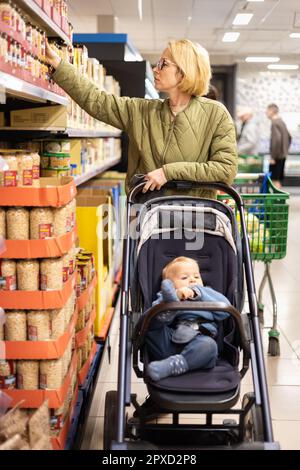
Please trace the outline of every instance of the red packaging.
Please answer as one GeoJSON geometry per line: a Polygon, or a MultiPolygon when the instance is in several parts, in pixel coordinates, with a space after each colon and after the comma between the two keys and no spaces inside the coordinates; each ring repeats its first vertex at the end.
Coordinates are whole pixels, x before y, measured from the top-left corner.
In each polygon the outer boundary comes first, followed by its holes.
{"type": "Polygon", "coordinates": [[[25,170],[23,170],[23,186],[32,186],[33,182],[33,170],[27,169],[25,170]]]}
{"type": "Polygon", "coordinates": [[[16,187],[17,185],[17,171],[12,171],[8,170],[10,171],[4,171],[4,187],[16,187]]]}
{"type": "Polygon", "coordinates": [[[39,227],[39,239],[51,238],[53,235],[53,224],[40,224],[39,227]]]}

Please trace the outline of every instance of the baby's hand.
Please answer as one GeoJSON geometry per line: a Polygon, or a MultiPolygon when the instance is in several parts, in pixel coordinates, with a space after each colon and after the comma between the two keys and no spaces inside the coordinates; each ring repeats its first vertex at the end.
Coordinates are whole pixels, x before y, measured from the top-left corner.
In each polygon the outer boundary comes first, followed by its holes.
{"type": "Polygon", "coordinates": [[[178,295],[179,300],[185,300],[190,298],[194,298],[195,294],[195,293],[191,288],[187,287],[183,287],[176,290],[177,297],[178,295]]]}

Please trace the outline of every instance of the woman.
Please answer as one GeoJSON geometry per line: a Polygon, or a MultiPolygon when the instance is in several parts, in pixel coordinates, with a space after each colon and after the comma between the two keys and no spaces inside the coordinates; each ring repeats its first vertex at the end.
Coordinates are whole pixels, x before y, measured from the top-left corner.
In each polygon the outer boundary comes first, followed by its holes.
{"type": "MultiPolygon", "coordinates": [[[[47,60],[54,69],[53,78],[84,110],[97,119],[127,132],[129,137],[129,150],[126,189],[130,189],[130,180],[134,174],[145,174],[147,181],[143,191],[159,189],[169,180],[185,180],[207,182],[218,181],[231,184],[236,174],[237,166],[237,155],[234,125],[228,112],[222,104],[202,97],[208,92],[211,73],[208,52],[203,48],[187,39],[169,42],[154,70],[155,85],[157,90],[168,95],[166,100],[152,100],[114,96],[103,92],[88,79],[79,75],[73,66],[63,60],[47,45],[47,60]]],[[[205,197],[215,197],[214,191],[202,191],[201,195],[205,197]]]]}

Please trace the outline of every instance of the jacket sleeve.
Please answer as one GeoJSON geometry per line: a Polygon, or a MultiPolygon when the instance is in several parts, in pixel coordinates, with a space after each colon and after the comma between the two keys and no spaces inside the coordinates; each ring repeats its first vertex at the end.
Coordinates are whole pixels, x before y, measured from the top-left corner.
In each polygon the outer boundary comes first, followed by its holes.
{"type": "Polygon", "coordinates": [[[210,156],[208,161],[204,163],[192,162],[178,162],[165,164],[163,167],[167,180],[181,180],[205,182],[222,182],[231,185],[237,172],[237,154],[236,135],[234,126],[232,120],[228,114],[224,111],[213,135],[211,143],[210,156]]]}
{"type": "Polygon", "coordinates": [[[100,90],[92,81],[78,73],[74,66],[63,60],[58,67],[52,77],[58,85],[65,90],[68,95],[83,109],[92,116],[97,119],[122,130],[127,131],[130,127],[133,117],[134,111],[138,111],[142,112],[143,105],[146,100],[135,98],[121,97],[117,97],[100,90]]]}
{"type": "Polygon", "coordinates": [[[164,279],[162,282],[161,286],[162,292],[163,301],[166,302],[178,302],[179,300],[177,295],[176,290],[172,281],[168,279],[164,279]]]}
{"type": "MultiPolygon", "coordinates": [[[[223,295],[215,290],[209,287],[199,287],[199,289],[202,295],[202,301],[205,302],[222,302],[226,304],[226,305],[230,305],[230,303],[228,299],[223,295]]],[[[217,311],[212,311],[212,312],[214,319],[220,321],[230,316],[227,312],[217,311]]]]}

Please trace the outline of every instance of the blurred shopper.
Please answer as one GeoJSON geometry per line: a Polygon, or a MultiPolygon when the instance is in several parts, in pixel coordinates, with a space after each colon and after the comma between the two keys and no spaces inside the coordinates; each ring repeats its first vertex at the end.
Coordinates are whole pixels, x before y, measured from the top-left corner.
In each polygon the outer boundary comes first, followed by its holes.
{"type": "Polygon", "coordinates": [[[260,139],[260,134],[259,127],[258,123],[254,117],[252,109],[248,107],[242,107],[238,112],[238,117],[241,123],[240,131],[238,135],[238,153],[241,155],[257,155],[259,147],[260,139]]]}
{"type": "MultiPolygon", "coordinates": [[[[220,181],[229,184],[233,182],[237,169],[237,154],[235,132],[232,120],[226,108],[219,102],[202,98],[208,93],[211,71],[209,56],[206,50],[196,43],[184,39],[170,41],[154,69],[155,87],[160,92],[164,92],[169,96],[166,100],[117,97],[100,90],[92,81],[80,75],[72,65],[62,59],[47,45],[47,61],[55,70],[52,77],[83,109],[97,119],[127,132],[129,137],[129,150],[126,189],[130,189],[130,181],[133,175],[139,173],[145,174],[147,182],[143,191],[159,189],[169,180],[186,180],[204,182],[220,181]]],[[[204,190],[198,194],[207,197],[215,197],[215,191],[204,190]]]]}
{"type": "Polygon", "coordinates": [[[267,117],[271,120],[271,128],[270,151],[270,163],[269,170],[271,173],[271,177],[275,185],[279,188],[281,188],[284,177],[284,169],[286,158],[289,148],[291,144],[292,138],[284,122],[281,118],[279,114],[279,107],[273,103],[268,106],[266,112],[267,117]]]}

